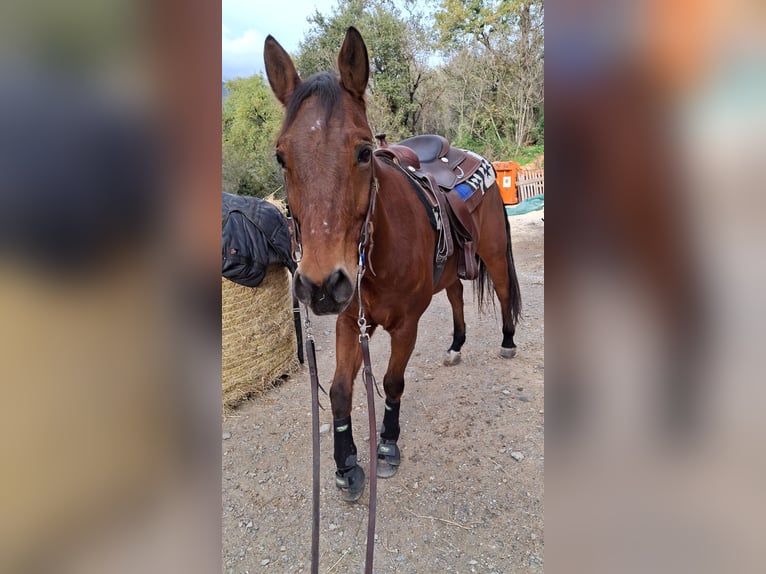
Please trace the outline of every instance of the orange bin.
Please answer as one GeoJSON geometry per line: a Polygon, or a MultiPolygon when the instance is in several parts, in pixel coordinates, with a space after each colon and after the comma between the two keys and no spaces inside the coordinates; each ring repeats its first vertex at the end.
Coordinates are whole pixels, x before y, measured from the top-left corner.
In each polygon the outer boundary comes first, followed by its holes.
{"type": "Polygon", "coordinates": [[[516,185],[516,177],[520,166],[517,162],[509,161],[507,162],[493,162],[492,164],[496,172],[496,179],[504,205],[514,205],[519,203],[516,185]]]}

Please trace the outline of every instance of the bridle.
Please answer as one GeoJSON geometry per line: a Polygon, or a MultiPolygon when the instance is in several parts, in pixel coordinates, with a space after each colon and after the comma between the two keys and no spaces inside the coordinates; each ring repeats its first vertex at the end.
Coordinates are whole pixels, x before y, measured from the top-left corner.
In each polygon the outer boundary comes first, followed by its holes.
{"type": "MultiPolygon", "coordinates": [[[[379,190],[378,180],[375,173],[375,160],[374,155],[371,159],[372,174],[369,189],[369,200],[366,214],[360,232],[360,236],[358,244],[358,261],[357,266],[356,289],[358,304],[358,325],[360,329],[360,343],[363,337],[369,338],[366,332],[368,328],[365,315],[361,292],[361,282],[368,266],[372,274],[376,275],[371,260],[371,256],[374,245],[373,235],[374,229],[372,218],[374,214],[379,190]]],[[[301,262],[303,253],[300,226],[299,222],[293,217],[290,209],[289,202],[287,202],[287,222],[292,245],[292,257],[296,264],[301,262]]],[[[308,322],[308,312],[306,308],[306,317],[308,322]]]]}
{"type": "MultiPolygon", "coordinates": [[[[375,275],[370,258],[374,244],[373,237],[374,228],[372,219],[374,214],[378,192],[378,182],[375,172],[375,156],[371,157],[372,174],[370,185],[370,197],[358,244],[358,258],[356,284],[356,290],[358,302],[358,317],[357,321],[360,331],[359,339],[362,350],[363,364],[363,377],[367,398],[370,439],[370,470],[369,505],[367,537],[365,561],[365,574],[372,574],[376,515],[377,471],[376,425],[373,386],[382,398],[372,371],[369,344],[370,335],[367,331],[369,327],[366,320],[361,291],[362,279],[369,264],[371,273],[375,275]]],[[[305,318],[306,348],[311,384],[312,408],[312,444],[313,448],[312,497],[312,527],[311,570],[312,574],[318,574],[319,562],[319,494],[320,490],[319,423],[319,403],[318,392],[321,387],[316,364],[316,349],[308,309],[304,304],[305,318]]],[[[301,261],[303,253],[301,239],[300,225],[292,216],[288,201],[287,210],[287,221],[292,244],[292,257],[297,264],[301,261]]],[[[294,312],[299,313],[299,309],[295,307],[294,312]]]]}
{"type": "MultiPolygon", "coordinates": [[[[375,159],[371,157],[372,174],[370,183],[369,200],[367,211],[360,232],[360,237],[358,245],[359,261],[359,265],[363,271],[366,267],[374,243],[372,238],[373,232],[373,227],[372,218],[374,214],[378,192],[378,181],[375,172],[375,159]]],[[[302,240],[299,222],[293,217],[288,200],[287,205],[287,218],[288,228],[292,244],[292,258],[297,264],[301,261],[303,253],[302,246],[302,240]]],[[[374,270],[371,270],[374,275],[374,270]]]]}

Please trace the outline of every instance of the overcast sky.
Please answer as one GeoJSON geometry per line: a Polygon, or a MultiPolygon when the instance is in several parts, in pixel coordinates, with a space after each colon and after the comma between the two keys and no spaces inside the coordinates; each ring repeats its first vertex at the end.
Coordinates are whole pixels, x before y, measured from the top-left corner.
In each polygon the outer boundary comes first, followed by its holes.
{"type": "Polygon", "coordinates": [[[222,72],[223,80],[239,77],[247,77],[263,71],[263,47],[266,36],[270,34],[292,55],[297,51],[299,43],[310,27],[306,19],[317,10],[324,15],[330,15],[338,0],[222,0],[222,72]]]}

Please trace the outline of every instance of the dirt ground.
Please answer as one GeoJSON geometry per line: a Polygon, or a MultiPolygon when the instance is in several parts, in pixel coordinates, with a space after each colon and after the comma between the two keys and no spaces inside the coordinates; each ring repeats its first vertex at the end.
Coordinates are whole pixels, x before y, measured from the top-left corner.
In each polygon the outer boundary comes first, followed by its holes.
{"type": "MultiPolygon", "coordinates": [[[[497,356],[501,338],[499,315],[479,315],[469,287],[466,291],[467,340],[462,351],[462,363],[452,367],[442,366],[442,358],[451,341],[451,312],[445,293],[437,294],[420,322],[418,341],[406,373],[406,387],[400,410],[402,465],[396,476],[378,482],[378,503],[374,571],[412,573],[506,573],[543,571],[544,361],[544,235],[543,210],[511,218],[514,254],[524,302],[524,317],[517,330],[518,355],[510,361],[497,356]]],[[[312,467],[309,369],[303,371],[260,398],[248,401],[223,421],[222,500],[223,571],[229,573],[310,572],[312,467]]],[[[321,460],[320,572],[363,572],[367,525],[368,487],[357,504],[343,503],[335,487],[332,433],[321,433],[321,460]]],[[[317,344],[319,379],[328,390],[334,369],[334,316],[312,319],[317,344]]],[[[352,420],[360,464],[369,475],[369,437],[364,387],[359,377],[356,382],[352,420]]],[[[388,359],[389,337],[382,329],[372,339],[371,350],[374,374],[381,382],[388,359]]],[[[326,410],[320,412],[320,425],[332,423],[328,397],[320,395],[326,410]]],[[[382,420],[383,400],[376,396],[376,420],[382,420]]]]}

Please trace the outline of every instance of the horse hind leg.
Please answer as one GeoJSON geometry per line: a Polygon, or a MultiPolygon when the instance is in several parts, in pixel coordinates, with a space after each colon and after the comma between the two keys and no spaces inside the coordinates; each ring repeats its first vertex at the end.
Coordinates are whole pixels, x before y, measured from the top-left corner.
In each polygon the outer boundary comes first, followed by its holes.
{"type": "Polygon", "coordinates": [[[461,349],[466,339],[466,329],[464,317],[464,310],[463,287],[462,282],[457,278],[453,283],[446,288],[447,296],[452,309],[453,319],[453,339],[451,345],[447,351],[443,361],[444,366],[450,366],[458,364],[461,360],[461,349]]]}
{"type": "Polygon", "coordinates": [[[501,307],[503,325],[502,330],[503,338],[499,352],[501,358],[512,358],[516,355],[517,349],[514,339],[516,325],[521,313],[521,295],[511,247],[510,225],[503,212],[506,242],[488,240],[485,233],[477,251],[481,258],[478,290],[480,306],[487,299],[492,297],[490,286],[494,286],[494,290],[501,307]]]}
{"type": "Polygon", "coordinates": [[[487,265],[494,288],[496,294],[501,306],[503,339],[499,351],[499,356],[508,359],[515,357],[517,348],[514,338],[520,300],[518,283],[512,261],[509,265],[505,262],[499,263],[495,262],[494,266],[487,265]]]}

